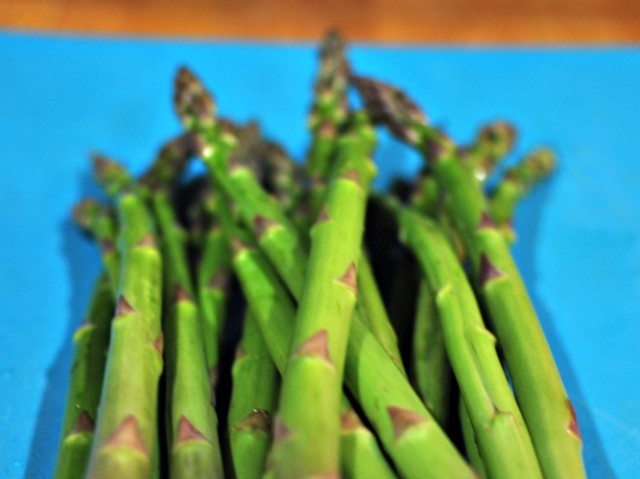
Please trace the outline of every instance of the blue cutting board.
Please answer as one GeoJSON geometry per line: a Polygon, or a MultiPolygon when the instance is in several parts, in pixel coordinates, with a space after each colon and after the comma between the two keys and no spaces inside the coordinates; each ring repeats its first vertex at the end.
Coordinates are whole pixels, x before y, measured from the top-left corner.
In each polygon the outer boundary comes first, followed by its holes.
{"type": "MultiPolygon", "coordinates": [[[[176,68],[183,63],[194,68],[217,94],[221,113],[239,120],[258,119],[269,135],[282,141],[300,158],[308,144],[305,121],[316,64],[316,47],[308,44],[264,44],[218,41],[162,41],[39,36],[5,33],[0,34],[0,391],[0,477],[49,477],[55,460],[71,355],[71,335],[81,320],[99,264],[97,249],[71,225],[69,208],[82,197],[98,193],[90,177],[89,152],[99,150],[122,159],[135,174],[143,170],[162,141],[181,129],[171,107],[171,85],[176,68]]],[[[553,180],[540,187],[519,207],[517,225],[521,237],[514,250],[578,416],[584,439],[585,460],[590,477],[640,478],[640,141],[640,49],[636,48],[516,48],[402,47],[356,45],[351,51],[354,70],[400,84],[426,108],[433,122],[442,126],[459,142],[469,141],[480,124],[500,117],[515,122],[521,133],[512,161],[533,147],[547,144],[558,152],[561,165],[553,180]]],[[[394,175],[414,173],[420,163],[417,157],[384,134],[377,155],[380,188],[394,175]]]]}

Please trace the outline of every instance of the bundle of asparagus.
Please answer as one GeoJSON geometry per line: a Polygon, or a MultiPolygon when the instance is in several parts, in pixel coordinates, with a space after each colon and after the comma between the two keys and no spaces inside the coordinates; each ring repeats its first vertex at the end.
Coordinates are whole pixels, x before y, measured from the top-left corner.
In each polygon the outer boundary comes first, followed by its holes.
{"type": "Polygon", "coordinates": [[[233,477],[324,478],[584,477],[577,421],[508,245],[516,238],[512,228],[517,201],[554,169],[553,153],[537,149],[506,172],[490,192],[486,184],[515,142],[515,128],[501,121],[484,126],[470,146],[460,147],[429,123],[421,109],[396,87],[351,73],[343,41],[333,32],[323,41],[310,121],[311,144],[306,162],[295,162],[281,146],[263,137],[258,124],[239,125],[217,116],[213,97],[191,70],[180,68],[175,81],[174,105],[186,131],[163,146],[147,172],[137,181],[121,165],[100,155],[94,159],[95,174],[110,201],[85,199],[73,210],[77,224],[99,244],[104,270],[97,282],[86,322],[74,336],[75,352],[56,473],[57,478],[233,477]],[[376,124],[381,124],[425,156],[425,166],[416,180],[400,182],[388,193],[372,191],[376,124]],[[185,179],[185,166],[197,156],[206,166],[206,175],[185,179]],[[364,108],[350,108],[347,95],[350,85],[361,94],[364,108]]]}

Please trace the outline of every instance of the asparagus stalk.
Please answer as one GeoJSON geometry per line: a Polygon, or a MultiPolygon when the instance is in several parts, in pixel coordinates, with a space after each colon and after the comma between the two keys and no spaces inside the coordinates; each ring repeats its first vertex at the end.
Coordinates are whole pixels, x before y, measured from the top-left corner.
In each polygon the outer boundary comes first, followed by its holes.
{"type": "Polygon", "coordinates": [[[459,415],[462,433],[468,460],[469,460],[480,478],[485,479],[488,477],[485,469],[484,463],[479,450],[476,435],[465,403],[463,398],[460,398],[459,403],[459,415]]]}
{"type": "Polygon", "coordinates": [[[80,479],[84,477],[90,454],[101,391],[109,339],[110,325],[114,307],[112,289],[107,274],[103,273],[96,283],[85,321],[74,335],[74,353],[63,423],[62,438],[59,449],[54,477],[58,479],[80,479]]]}
{"type": "Polygon", "coordinates": [[[512,220],[516,205],[535,185],[547,177],[552,171],[555,165],[555,156],[551,151],[544,149],[539,149],[532,152],[515,166],[508,169],[505,173],[504,177],[493,192],[489,201],[489,208],[496,225],[501,226],[509,224],[512,220]]]}
{"type": "Polygon", "coordinates": [[[511,254],[506,239],[490,218],[488,206],[480,185],[473,175],[459,160],[454,144],[437,129],[427,125],[425,116],[415,104],[402,93],[389,85],[362,78],[355,78],[355,82],[373,116],[386,123],[396,135],[415,146],[432,162],[432,167],[439,186],[448,195],[447,209],[470,257],[474,275],[504,354],[516,395],[532,437],[545,476],[550,478],[581,477],[585,475],[581,454],[581,440],[574,411],[568,398],[532,304],[511,254]]]}
{"type": "MultiPolygon", "coordinates": [[[[364,410],[402,476],[410,478],[439,477],[472,477],[473,473],[464,462],[458,453],[426,409],[402,373],[390,359],[384,349],[359,317],[352,318],[345,366],[345,382],[364,410]]],[[[284,364],[293,330],[295,308],[286,289],[259,251],[237,241],[233,262],[236,273],[259,321],[261,329],[276,365],[284,364]]],[[[348,418],[343,411],[343,439],[341,443],[343,470],[347,461],[361,474],[353,477],[387,477],[382,475],[368,474],[366,466],[373,468],[375,455],[372,448],[358,448],[364,456],[353,457],[344,453],[353,450],[345,445],[345,429],[349,424],[348,418]]],[[[365,428],[358,428],[359,445],[370,444],[372,439],[365,428]]],[[[274,441],[278,440],[278,431],[286,435],[286,429],[276,427],[274,441]]]]}
{"type": "Polygon", "coordinates": [[[358,115],[350,132],[341,137],[338,149],[338,171],[328,190],[324,209],[311,231],[311,248],[307,269],[307,278],[301,294],[291,350],[284,375],[280,399],[278,418],[288,431],[287,438],[274,444],[273,457],[278,477],[308,477],[338,473],[339,426],[339,400],[349,324],[357,299],[356,263],[360,255],[367,192],[373,169],[369,157],[375,141],[367,117],[358,115]],[[316,408],[308,407],[315,402],[316,408]]]}
{"type": "Polygon", "coordinates": [[[217,418],[211,402],[211,387],[207,370],[202,324],[195,299],[195,293],[186,256],[186,235],[177,222],[169,196],[171,187],[178,177],[191,154],[193,141],[187,136],[181,136],[167,143],[161,150],[153,168],[163,172],[162,177],[153,177],[148,174],[144,179],[151,188],[152,204],[162,241],[162,247],[166,261],[165,275],[167,312],[165,326],[166,334],[168,430],[170,477],[181,478],[223,477],[222,462],[217,432],[217,418]]]}
{"type": "MultiPolygon", "coordinates": [[[[425,477],[425,469],[431,469],[433,476],[447,474],[465,477],[473,474],[459,454],[432,418],[398,367],[357,314],[353,319],[347,354],[347,382],[352,390],[379,434],[383,443],[402,472],[409,477],[425,477]],[[373,355],[385,372],[380,376],[390,382],[380,390],[362,385],[362,376],[369,378],[363,382],[381,385],[376,368],[362,367],[361,352],[362,344],[366,345],[367,355],[373,355]],[[358,324],[358,341],[352,340],[354,324],[358,324]],[[430,454],[417,453],[421,450],[430,450],[430,454]]],[[[185,126],[201,132],[201,155],[209,167],[213,178],[224,186],[224,191],[235,201],[243,221],[252,228],[260,246],[294,297],[300,297],[307,259],[299,233],[283,213],[278,204],[263,191],[249,168],[236,166],[229,174],[227,167],[229,150],[233,148],[234,140],[230,135],[214,135],[216,125],[211,97],[194,75],[183,68],[179,73],[176,88],[176,106],[185,126]]]]}
{"type": "Polygon", "coordinates": [[[232,370],[232,393],[228,419],[231,456],[235,477],[245,479],[261,478],[264,471],[267,454],[271,444],[271,418],[277,404],[278,386],[278,374],[256,321],[251,312],[245,314],[242,339],[237,351],[232,370]]]}
{"type": "Polygon", "coordinates": [[[102,393],[87,478],[151,478],[153,459],[152,455],[156,438],[158,380],[162,370],[162,336],[160,324],[162,260],[155,241],[153,221],[140,194],[134,189],[132,180],[121,167],[102,158],[96,158],[96,175],[108,193],[116,197],[120,229],[118,248],[121,258],[121,263],[116,310],[112,323],[110,341],[102,393]]]}
{"type": "Polygon", "coordinates": [[[472,290],[458,261],[446,238],[435,224],[413,212],[399,207],[397,211],[402,239],[413,251],[434,292],[445,344],[452,368],[459,384],[488,474],[495,478],[526,477],[542,477],[532,442],[495,349],[495,338],[485,327],[472,290]]]}
{"type": "Polygon", "coordinates": [[[444,343],[442,328],[431,289],[426,279],[422,278],[420,282],[417,301],[412,343],[415,381],[418,392],[433,416],[442,427],[446,426],[450,411],[451,391],[451,370],[448,360],[444,343]]]}

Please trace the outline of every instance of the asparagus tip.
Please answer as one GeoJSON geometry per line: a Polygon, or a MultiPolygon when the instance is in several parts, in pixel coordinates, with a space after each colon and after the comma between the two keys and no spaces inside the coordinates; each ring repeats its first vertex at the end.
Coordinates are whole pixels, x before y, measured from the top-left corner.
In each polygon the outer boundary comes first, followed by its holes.
{"type": "Polygon", "coordinates": [[[413,411],[393,406],[389,406],[387,410],[390,417],[394,433],[395,441],[399,440],[408,429],[418,424],[426,422],[426,419],[413,411]]]}
{"type": "Polygon", "coordinates": [[[202,124],[213,123],[215,115],[215,103],[212,95],[206,90],[198,77],[188,68],[183,66],[178,71],[175,79],[174,90],[174,105],[179,117],[188,128],[194,127],[197,124],[202,124]]]}

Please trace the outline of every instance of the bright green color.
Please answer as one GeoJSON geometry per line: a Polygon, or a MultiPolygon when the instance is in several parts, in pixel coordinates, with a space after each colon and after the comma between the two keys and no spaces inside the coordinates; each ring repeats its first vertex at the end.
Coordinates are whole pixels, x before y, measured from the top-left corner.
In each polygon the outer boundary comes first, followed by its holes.
{"type": "Polygon", "coordinates": [[[463,439],[468,460],[471,464],[480,478],[487,479],[487,474],[485,468],[478,446],[475,433],[464,400],[460,397],[458,410],[462,433],[463,439]]]}
{"type": "Polygon", "coordinates": [[[63,423],[62,438],[59,449],[54,479],[80,479],[84,477],[94,434],[94,423],[96,419],[101,392],[109,340],[110,326],[114,308],[112,290],[107,274],[103,273],[96,283],[85,321],[73,336],[74,352],[63,423]]]}
{"type": "Polygon", "coordinates": [[[479,449],[489,476],[497,478],[542,478],[532,443],[495,348],[495,337],[485,328],[474,294],[458,261],[446,238],[435,223],[401,207],[397,210],[401,239],[414,253],[434,293],[445,345],[451,366],[456,377],[474,429],[479,449]]]}
{"type": "Polygon", "coordinates": [[[277,403],[279,376],[256,321],[251,313],[245,314],[242,339],[237,351],[235,360],[232,367],[232,392],[228,418],[228,428],[232,465],[235,477],[245,479],[260,479],[264,471],[267,454],[271,445],[271,419],[277,403]]]}

